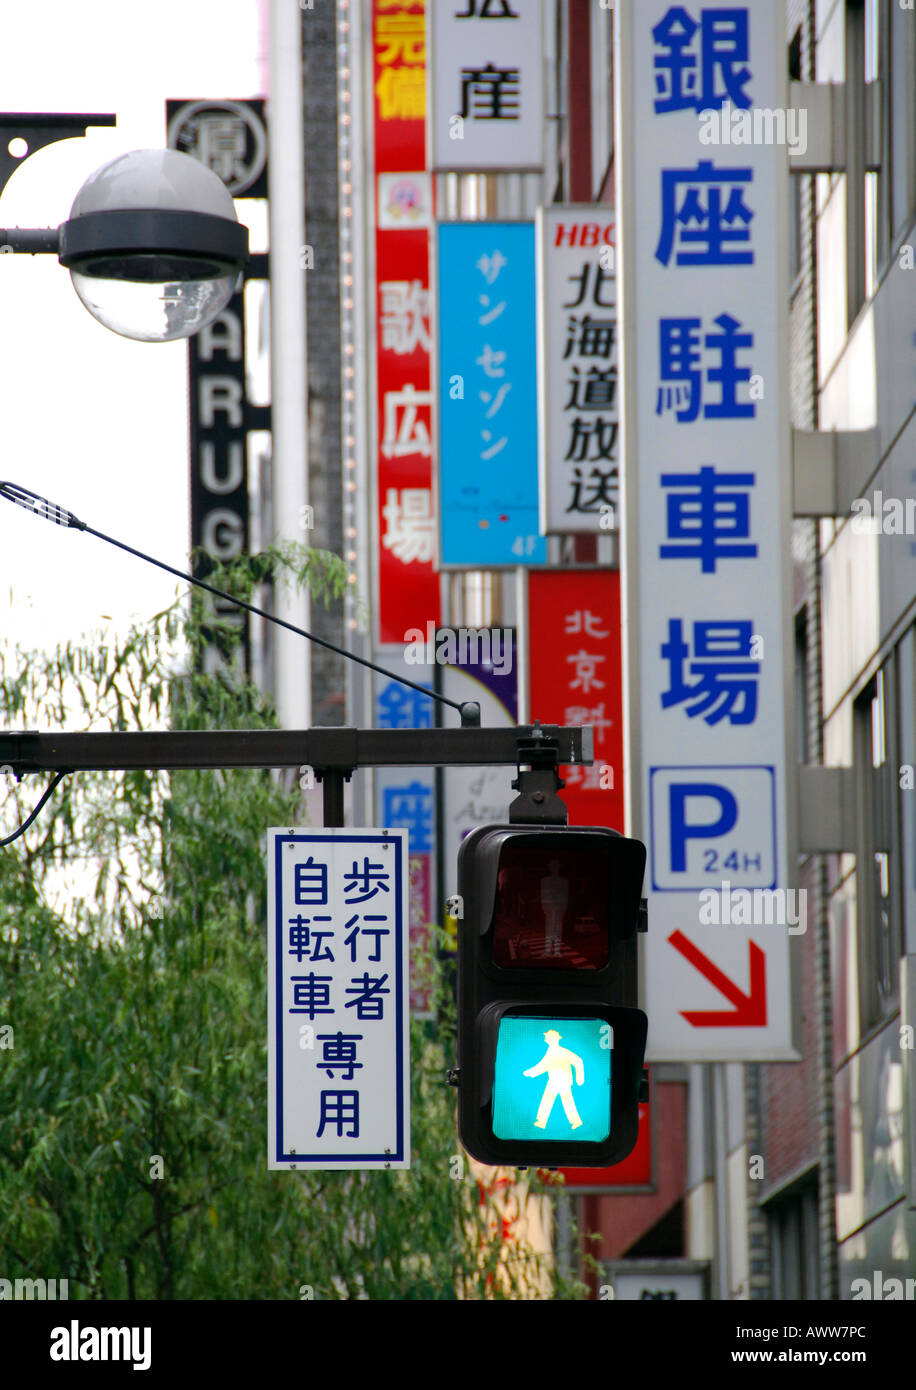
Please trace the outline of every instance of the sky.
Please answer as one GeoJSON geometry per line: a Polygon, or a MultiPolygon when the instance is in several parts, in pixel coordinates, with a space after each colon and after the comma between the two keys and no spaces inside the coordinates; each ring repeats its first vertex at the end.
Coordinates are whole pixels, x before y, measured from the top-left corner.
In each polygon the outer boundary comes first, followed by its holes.
{"type": "MultiPolygon", "coordinates": [[[[55,256],[0,255],[0,480],[16,482],[71,510],[88,524],[177,567],[187,569],[188,525],[187,345],[134,343],[103,327],[86,312],[55,256]]],[[[265,38],[259,32],[259,0],[80,0],[43,0],[4,8],[0,79],[4,112],[115,113],[119,122],[37,152],[17,168],[0,199],[0,228],[54,226],[66,219],[81,184],[97,167],[130,150],[165,146],[165,100],[264,96],[265,38]]],[[[124,634],[133,618],[151,617],[175,598],[176,579],[90,536],[54,526],[0,498],[0,642],[43,650],[101,627],[124,634]]]]}

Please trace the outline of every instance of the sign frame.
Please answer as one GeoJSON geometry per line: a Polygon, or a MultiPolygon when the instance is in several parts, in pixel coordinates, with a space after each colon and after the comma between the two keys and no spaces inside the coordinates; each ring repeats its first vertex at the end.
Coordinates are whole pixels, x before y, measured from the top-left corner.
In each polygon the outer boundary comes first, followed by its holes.
{"type": "MultiPolygon", "coordinates": [[[[429,169],[437,173],[449,172],[458,173],[541,172],[544,166],[544,130],[546,106],[544,25],[545,9],[542,0],[511,0],[511,5],[536,12],[534,16],[466,15],[467,19],[494,20],[493,36],[502,39],[500,18],[530,18],[534,52],[527,56],[527,66],[521,72],[535,73],[536,90],[525,108],[526,122],[531,133],[528,138],[532,156],[519,161],[508,155],[491,159],[479,147],[491,143],[482,138],[471,142],[442,133],[442,125],[460,117],[458,113],[446,113],[444,123],[437,121],[436,90],[442,85],[443,68],[450,72],[456,60],[453,54],[457,45],[442,42],[441,36],[446,29],[452,29],[459,16],[453,14],[446,24],[442,22],[442,5],[434,0],[427,0],[427,144],[429,169]]],[[[483,0],[484,4],[502,4],[505,0],[483,0]]],[[[490,53],[488,62],[502,55],[490,53]]],[[[476,0],[464,0],[470,6],[476,0]]],[[[510,146],[517,142],[503,141],[510,146]]]]}
{"type": "MultiPolygon", "coordinates": [[[[444,363],[441,347],[444,329],[442,320],[440,263],[443,252],[442,240],[458,230],[458,236],[469,236],[474,232],[482,234],[489,229],[525,230],[531,237],[531,270],[530,295],[535,298],[534,221],[527,218],[499,218],[468,222],[437,220],[430,258],[430,300],[435,309],[435,330],[432,335],[431,369],[433,454],[435,459],[433,474],[433,505],[437,528],[437,568],[442,573],[472,569],[511,570],[545,567],[547,560],[547,539],[540,534],[537,495],[537,371],[536,316],[531,305],[530,379],[532,396],[530,406],[534,432],[529,495],[535,498],[530,532],[521,530],[514,534],[513,544],[531,542],[530,553],[514,554],[507,542],[506,553],[495,553],[495,547],[486,547],[491,553],[472,554],[463,547],[464,558],[446,557],[446,499],[443,484],[444,453],[442,442],[446,425],[444,407],[451,377],[457,374],[448,370],[459,361],[444,363]]],[[[464,380],[461,389],[467,394],[461,400],[465,410],[471,408],[469,380],[464,380]]],[[[498,524],[503,515],[496,508],[493,518],[498,524]]],[[[490,412],[500,396],[496,390],[490,412]]],[[[517,475],[516,482],[520,486],[525,480],[517,475]]],[[[449,542],[452,550],[456,543],[453,536],[449,542]]],[[[491,519],[483,517],[488,529],[491,519]]]]}
{"type": "MultiPolygon", "coordinates": [[[[646,364],[657,360],[658,318],[644,313],[646,298],[658,292],[640,278],[646,232],[638,226],[639,189],[663,172],[639,158],[650,135],[638,131],[637,84],[645,78],[637,58],[637,27],[649,34],[665,12],[662,0],[619,0],[615,7],[615,49],[619,360],[620,383],[624,702],[628,834],[644,837],[649,847],[649,931],[641,973],[651,1025],[646,1061],[704,1062],[719,1061],[777,1062],[800,1060],[800,964],[785,927],[719,927],[723,956],[708,962],[705,981],[694,959],[684,976],[683,931],[673,918],[675,894],[656,894],[652,887],[656,856],[648,820],[649,768],[674,763],[668,748],[653,745],[648,703],[658,692],[641,684],[649,620],[657,604],[658,581],[647,591],[647,530],[638,501],[660,481],[640,464],[658,443],[642,444],[647,389],[658,379],[646,364]],[[750,990],[753,994],[754,956],[765,945],[768,1022],[756,1026],[752,1008],[731,1027],[724,1022],[730,996],[717,993],[709,983],[720,967],[734,972],[733,989],[749,989],[748,941],[751,945],[750,990]],[[684,999],[686,979],[691,998],[684,999]]],[[[769,657],[781,666],[771,685],[773,718],[782,724],[776,749],[745,746],[744,764],[770,762],[776,766],[779,882],[786,886],[797,877],[797,790],[794,718],[794,619],[791,589],[792,492],[788,386],[788,151],[704,146],[698,135],[690,166],[712,154],[725,168],[750,163],[765,177],[770,203],[756,203],[756,253],[755,276],[762,276],[761,244],[766,245],[772,277],[759,357],[766,357],[765,391],[776,476],[777,517],[768,513],[753,537],[777,535],[765,567],[778,584],[778,651],[769,657]],[[786,168],[764,162],[782,158],[786,168]]],[[[759,82],[753,95],[769,106],[788,103],[788,80],[784,76],[784,23],[768,4],[744,0],[754,41],[766,50],[761,71],[770,63],[774,85],[761,99],[759,82]]],[[[730,271],[717,273],[715,283],[695,286],[707,296],[702,311],[709,317],[730,307],[722,285],[730,271]]],[[[695,739],[681,762],[709,767],[729,761],[729,757],[701,757],[695,739]]],[[[672,161],[685,163],[685,144],[671,127],[672,161]]],[[[728,449],[704,460],[728,468],[728,449]]],[[[697,926],[698,946],[706,950],[705,928],[697,926]]],[[[683,459],[668,458],[667,470],[683,468],[683,459]]],[[[692,893],[684,895],[688,932],[692,893]]]]}
{"type": "Polygon", "coordinates": [[[539,513],[540,530],[543,535],[595,535],[620,533],[620,405],[618,359],[618,289],[616,263],[616,211],[612,206],[597,204],[553,204],[537,207],[535,215],[535,245],[537,333],[539,513]],[[556,473],[561,466],[552,455],[552,426],[557,413],[567,414],[567,406],[559,413],[550,398],[554,360],[548,358],[552,327],[548,320],[554,307],[547,302],[552,283],[548,265],[553,248],[548,243],[548,232],[562,217],[587,226],[598,225],[602,231],[613,226],[614,241],[579,246],[580,253],[593,251],[597,270],[604,247],[611,249],[611,275],[614,288],[615,343],[611,363],[617,379],[617,396],[613,409],[613,423],[617,429],[614,451],[614,467],[617,471],[617,501],[609,505],[613,508],[612,525],[603,524],[605,513],[600,509],[593,513],[560,514],[561,501],[556,495],[566,483],[566,475],[559,481],[556,473]],[[594,524],[583,524],[590,515],[594,524]]]}
{"type": "MultiPolygon", "coordinates": [[[[410,1168],[410,1065],[408,832],[402,829],[298,827],[286,828],[271,827],[267,832],[268,924],[268,1169],[278,1171],[405,1169],[410,1168]],[[287,1097],[288,1072],[295,1070],[287,1060],[285,1036],[290,1027],[285,1014],[285,987],[289,982],[288,956],[284,934],[282,851],[297,845],[331,845],[330,854],[339,846],[389,846],[395,850],[391,878],[394,894],[390,905],[394,939],[382,958],[393,952],[395,964],[391,973],[389,1002],[393,1018],[384,1031],[395,1055],[379,1061],[386,1042],[367,1044],[363,1056],[369,1067],[360,1081],[377,1089],[382,1082],[390,1090],[395,1114],[386,1121],[386,1133],[374,1114],[370,1121],[374,1128],[367,1140],[357,1133],[359,1145],[346,1147],[343,1129],[348,1120],[330,1119],[337,1126],[336,1149],[327,1144],[311,1153],[285,1147],[290,1107],[287,1097]],[[370,1083],[369,1068],[376,1072],[370,1083]],[[387,1133],[391,1141],[382,1148],[387,1133]]],[[[359,1022],[359,1008],[353,1020],[338,1007],[327,1027],[333,1029],[359,1022]]],[[[306,1047],[300,1036],[299,1047],[319,1069],[315,1046],[306,1047]]],[[[320,957],[323,979],[333,963],[325,954],[320,957]]],[[[371,1011],[364,1016],[371,1021],[383,1021],[385,1016],[371,1011]]],[[[320,1009],[315,1012],[325,1019],[330,1011],[320,1009]]],[[[338,1060],[342,1070],[348,1063],[338,1060]]],[[[325,1118],[322,1100],[322,1129],[325,1118]]]]}

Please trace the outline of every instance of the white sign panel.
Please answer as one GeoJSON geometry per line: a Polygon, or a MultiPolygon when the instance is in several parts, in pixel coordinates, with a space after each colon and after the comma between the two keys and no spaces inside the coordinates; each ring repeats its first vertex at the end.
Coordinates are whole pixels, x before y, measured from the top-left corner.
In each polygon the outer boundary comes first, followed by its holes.
{"type": "Polygon", "coordinates": [[[618,527],[618,412],[615,226],[613,210],[599,207],[554,205],[536,210],[538,289],[538,374],[540,495],[540,530],[545,534],[616,531],[618,527]]]}
{"type": "MultiPolygon", "coordinates": [[[[517,794],[510,786],[516,771],[506,766],[454,767],[443,770],[442,824],[444,877],[448,894],[457,888],[457,862],[460,845],[469,832],[478,825],[507,822],[510,804],[517,794]]],[[[496,670],[476,664],[469,669],[456,666],[443,666],[441,692],[455,702],[476,701],[480,704],[482,726],[489,728],[515,727],[517,706],[517,675],[514,632],[499,629],[503,644],[503,657],[496,670]]]]}
{"type": "Polygon", "coordinates": [[[601,1285],[599,1297],[615,1299],[619,1301],[702,1301],[709,1297],[709,1263],[681,1259],[660,1260],[656,1262],[640,1259],[609,1262],[605,1268],[614,1282],[610,1285],[601,1285]]]}
{"type": "Polygon", "coordinates": [[[536,170],[543,165],[543,79],[542,0],[430,0],[426,10],[429,53],[428,146],[433,170],[536,170]]]}
{"type": "Polygon", "coordinates": [[[410,1167],[407,830],[278,828],[268,830],[269,1169],[342,1169],[405,1168],[410,1167]]]}
{"type": "Polygon", "coordinates": [[[787,148],[776,142],[787,97],[784,15],[770,0],[748,0],[726,8],[652,0],[624,0],[617,6],[618,162],[617,197],[621,287],[622,487],[631,833],[646,840],[649,851],[645,976],[650,1060],[780,1060],[794,1058],[789,945],[806,926],[797,893],[786,891],[794,870],[794,819],[788,799],[792,697],[787,298],[787,148]]]}

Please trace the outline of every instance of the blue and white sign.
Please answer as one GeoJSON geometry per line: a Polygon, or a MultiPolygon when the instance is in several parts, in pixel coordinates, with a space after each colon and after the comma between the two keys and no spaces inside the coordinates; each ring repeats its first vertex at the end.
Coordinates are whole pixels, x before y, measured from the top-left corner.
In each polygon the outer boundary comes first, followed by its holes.
{"type": "Polygon", "coordinates": [[[410,1167],[407,830],[276,828],[268,830],[269,1169],[341,1169],[406,1168],[410,1167]]]}
{"type": "Polygon", "coordinates": [[[488,568],[547,563],[546,539],[539,535],[538,498],[538,445],[534,225],[529,223],[480,223],[439,223],[436,261],[438,293],[438,395],[440,567],[488,568]]]}
{"type": "Polygon", "coordinates": [[[718,874],[747,888],[775,889],[777,877],[775,779],[775,767],[649,767],[650,833],[655,852],[650,862],[654,892],[700,892],[710,887],[710,875],[718,874]],[[769,824],[760,811],[770,810],[769,824]]]}
{"type": "Polygon", "coordinates": [[[786,108],[785,16],[768,0],[727,5],[621,0],[616,7],[619,157],[617,194],[620,284],[623,540],[629,833],[645,839],[649,849],[645,1005],[650,1021],[647,1057],[654,1061],[795,1059],[788,918],[779,912],[793,867],[794,817],[786,771],[792,764],[792,671],[790,442],[787,381],[788,151],[773,140],[778,123],[747,122],[760,141],[729,142],[727,115],[786,108]],[[714,907],[741,903],[736,921],[714,907]]]}

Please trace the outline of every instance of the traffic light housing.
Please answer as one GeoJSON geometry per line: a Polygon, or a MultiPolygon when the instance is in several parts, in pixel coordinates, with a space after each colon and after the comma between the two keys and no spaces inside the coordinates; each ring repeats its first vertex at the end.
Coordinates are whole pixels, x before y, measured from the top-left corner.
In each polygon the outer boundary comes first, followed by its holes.
{"type": "Polygon", "coordinates": [[[622,1161],[635,1147],[648,1018],[637,1007],[637,937],[646,854],[645,845],[607,828],[515,823],[478,827],[462,842],[458,859],[458,893],[464,915],[459,922],[458,1045],[459,1133],[467,1152],[486,1164],[520,1166],[609,1166],[622,1161]]]}

